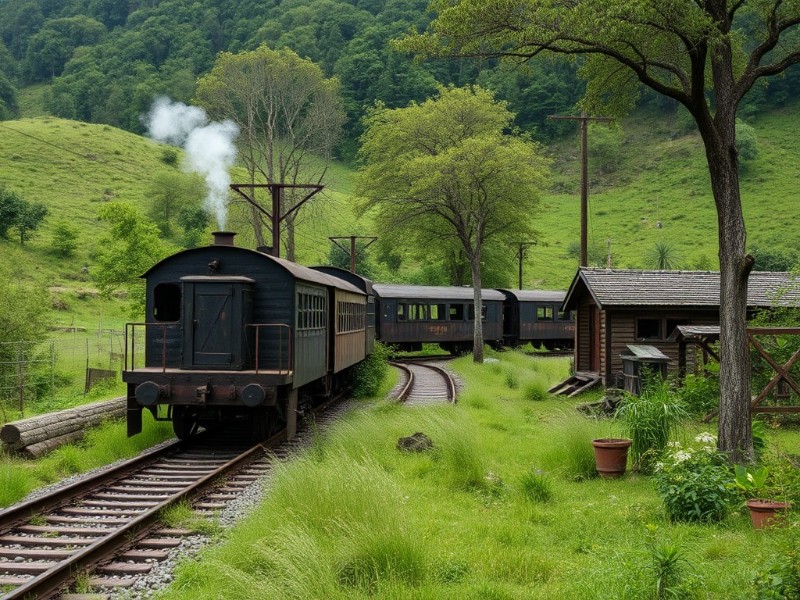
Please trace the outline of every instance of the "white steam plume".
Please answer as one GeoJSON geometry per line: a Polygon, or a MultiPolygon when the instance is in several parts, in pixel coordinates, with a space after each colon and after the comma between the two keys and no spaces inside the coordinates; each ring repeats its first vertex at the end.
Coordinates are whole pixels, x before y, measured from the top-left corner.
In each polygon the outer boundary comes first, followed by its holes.
{"type": "Polygon", "coordinates": [[[236,157],[235,141],[239,131],[238,126],[230,120],[210,123],[204,109],[173,101],[165,97],[159,97],[155,101],[145,120],[150,138],[182,147],[186,153],[184,167],[187,171],[198,173],[204,176],[207,188],[207,194],[204,205],[207,211],[215,215],[219,229],[224,231],[226,222],[228,192],[230,181],[229,170],[236,157]]]}

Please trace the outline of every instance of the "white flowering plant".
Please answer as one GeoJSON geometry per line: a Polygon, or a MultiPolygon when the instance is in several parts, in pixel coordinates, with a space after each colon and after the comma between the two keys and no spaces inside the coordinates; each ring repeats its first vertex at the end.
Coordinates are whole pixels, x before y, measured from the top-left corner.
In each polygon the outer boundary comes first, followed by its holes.
{"type": "Polygon", "coordinates": [[[722,520],[732,506],[736,505],[738,495],[732,483],[733,477],[733,470],[725,455],[716,449],[716,437],[709,433],[705,432],[696,436],[693,443],[685,446],[676,441],[668,443],[661,460],[654,465],[654,477],[658,492],[662,499],[669,517],[672,521],[714,522],[722,520]]]}

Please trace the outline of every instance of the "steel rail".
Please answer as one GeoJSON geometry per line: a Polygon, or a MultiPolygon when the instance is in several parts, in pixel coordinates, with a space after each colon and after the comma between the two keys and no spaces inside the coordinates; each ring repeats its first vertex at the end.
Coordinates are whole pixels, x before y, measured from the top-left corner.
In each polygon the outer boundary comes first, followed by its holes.
{"type": "Polygon", "coordinates": [[[84,478],[40,497],[14,505],[0,511],[0,531],[12,528],[46,510],[50,510],[77,498],[89,491],[99,486],[126,477],[131,471],[140,469],[145,464],[168,454],[180,451],[187,446],[187,442],[177,441],[162,447],[148,451],[133,458],[120,463],[93,476],[84,478]]]}
{"type": "Polygon", "coordinates": [[[160,520],[162,510],[170,507],[184,500],[190,500],[199,495],[202,491],[223,474],[236,468],[256,455],[265,453],[267,445],[285,437],[285,430],[264,443],[257,444],[197,480],[181,491],[174,494],[124,525],[113,530],[106,536],[101,538],[40,574],[21,586],[2,596],[2,600],[13,600],[29,598],[49,598],[62,591],[62,587],[74,579],[79,573],[90,569],[109,556],[147,534],[149,528],[160,520]]]}
{"type": "Polygon", "coordinates": [[[405,401],[413,388],[414,380],[414,375],[410,368],[401,362],[393,361],[389,361],[390,364],[401,370],[405,374],[407,379],[405,384],[401,389],[397,395],[397,399],[402,402],[405,401]]]}

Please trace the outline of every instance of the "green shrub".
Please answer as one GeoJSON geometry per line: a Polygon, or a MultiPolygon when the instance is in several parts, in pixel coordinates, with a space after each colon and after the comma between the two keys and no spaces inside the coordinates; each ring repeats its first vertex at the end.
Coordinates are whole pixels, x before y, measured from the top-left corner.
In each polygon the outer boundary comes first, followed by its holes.
{"type": "Polygon", "coordinates": [[[727,514],[731,506],[739,500],[738,494],[731,484],[734,478],[732,467],[728,462],[727,456],[716,449],[716,438],[708,433],[702,433],[695,438],[696,445],[684,448],[677,442],[671,442],[668,451],[664,453],[663,460],[655,464],[654,478],[656,483],[656,488],[672,521],[698,522],[716,522],[722,520],[727,514]]]}
{"type": "Polygon", "coordinates": [[[699,415],[704,415],[719,407],[719,382],[717,377],[711,376],[698,376],[690,374],[686,376],[683,383],[675,392],[677,396],[684,405],[690,414],[699,415]]]}
{"type": "Polygon", "coordinates": [[[520,480],[520,486],[525,498],[534,503],[547,503],[553,496],[552,483],[550,477],[538,470],[532,470],[522,476],[520,480]]]}
{"type": "Polygon", "coordinates": [[[594,452],[591,441],[598,437],[596,423],[576,414],[564,417],[552,426],[552,434],[553,444],[544,454],[544,464],[548,470],[561,473],[567,478],[575,481],[579,481],[592,478],[597,476],[594,452]]]}
{"type": "Polygon", "coordinates": [[[800,552],[798,552],[798,541],[795,534],[789,538],[790,543],[782,545],[779,552],[775,553],[765,567],[758,572],[753,581],[756,591],[756,599],[761,600],[794,600],[800,598],[800,552]]]}
{"type": "Polygon", "coordinates": [[[519,378],[515,371],[511,370],[506,370],[505,375],[505,385],[510,389],[517,389],[519,386],[519,378]]]}
{"type": "Polygon", "coordinates": [[[541,380],[536,379],[525,384],[523,391],[523,398],[530,401],[543,401],[548,398],[547,387],[541,380]]]}
{"type": "Polygon", "coordinates": [[[671,394],[668,383],[657,378],[646,379],[640,397],[626,394],[624,403],[617,411],[617,416],[622,419],[624,431],[632,439],[631,454],[635,465],[642,471],[646,472],[650,470],[650,466],[665,448],[670,437],[687,413],[679,399],[671,394]]]}
{"type": "Polygon", "coordinates": [[[378,394],[382,383],[388,372],[388,360],[391,353],[389,347],[377,341],[375,341],[373,352],[363,361],[353,368],[352,379],[352,392],[354,397],[359,398],[368,398],[373,397],[378,394]]]}

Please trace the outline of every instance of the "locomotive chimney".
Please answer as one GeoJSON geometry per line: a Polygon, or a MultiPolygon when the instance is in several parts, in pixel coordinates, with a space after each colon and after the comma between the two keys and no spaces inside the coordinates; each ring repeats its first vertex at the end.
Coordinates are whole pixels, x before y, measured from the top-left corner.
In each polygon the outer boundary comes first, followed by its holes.
{"type": "Polygon", "coordinates": [[[234,240],[235,232],[223,231],[218,231],[216,232],[212,232],[214,239],[214,245],[225,246],[235,246],[234,240]]]}

